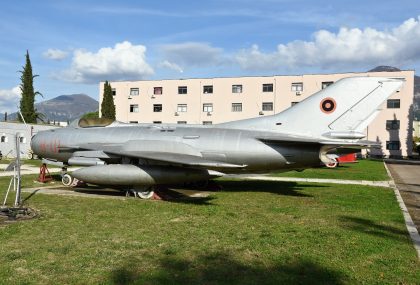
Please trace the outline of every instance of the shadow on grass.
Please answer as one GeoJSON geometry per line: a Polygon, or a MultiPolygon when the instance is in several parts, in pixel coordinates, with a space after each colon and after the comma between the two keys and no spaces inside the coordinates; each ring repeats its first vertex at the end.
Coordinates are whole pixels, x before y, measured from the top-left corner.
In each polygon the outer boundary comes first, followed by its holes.
{"type": "Polygon", "coordinates": [[[176,256],[164,256],[158,260],[158,264],[153,271],[144,272],[142,268],[135,265],[140,263],[135,259],[133,259],[125,265],[112,271],[109,278],[110,284],[234,284],[327,284],[341,284],[345,283],[345,277],[342,273],[326,268],[307,259],[293,260],[286,263],[281,263],[273,265],[265,265],[261,262],[254,264],[247,262],[241,262],[226,253],[219,252],[185,259],[180,258],[176,256]]]}
{"type": "Polygon", "coordinates": [[[406,240],[408,236],[408,232],[405,230],[401,230],[401,229],[386,225],[382,225],[367,219],[356,217],[346,216],[342,216],[339,220],[343,223],[343,227],[359,232],[384,238],[392,238],[398,240],[406,240]]]}
{"type": "Polygon", "coordinates": [[[315,187],[328,187],[321,184],[308,184],[292,182],[276,181],[247,180],[221,180],[217,182],[223,187],[223,191],[230,192],[263,192],[276,194],[281,195],[303,197],[311,197],[313,196],[303,193],[299,192],[299,190],[303,190],[308,187],[314,188],[315,187]]]}
{"type": "MultiPolygon", "coordinates": [[[[292,182],[276,181],[246,180],[217,180],[217,184],[221,185],[224,192],[260,192],[271,193],[279,195],[302,197],[314,197],[299,191],[309,187],[312,188],[328,187],[321,184],[309,184],[292,182]]],[[[176,203],[180,203],[200,205],[212,205],[212,200],[216,199],[210,196],[198,197],[193,197],[189,195],[163,187],[162,190],[157,191],[163,196],[165,201],[176,203]]],[[[125,190],[120,188],[115,188],[92,185],[89,184],[82,187],[75,187],[70,189],[76,192],[94,195],[125,196],[125,190]]],[[[194,192],[201,192],[198,190],[194,192]]],[[[34,193],[29,196],[35,195],[34,193]]]]}
{"type": "MultiPolygon", "coordinates": [[[[162,197],[163,200],[168,202],[188,204],[201,205],[212,205],[211,201],[215,198],[211,197],[191,197],[180,192],[165,188],[155,191],[158,195],[162,197]]],[[[126,190],[119,188],[105,188],[97,186],[92,185],[88,185],[82,188],[75,188],[75,192],[96,195],[121,196],[126,196],[126,190]]],[[[138,199],[140,198],[132,197],[134,199],[138,199]]]]}
{"type": "Polygon", "coordinates": [[[95,195],[115,196],[125,196],[125,192],[116,190],[117,189],[111,189],[95,186],[94,186],[88,185],[90,186],[82,187],[84,188],[78,187],[73,189],[75,192],[79,193],[95,195]]]}
{"type": "Polygon", "coordinates": [[[22,204],[23,204],[33,197],[39,190],[39,189],[34,191],[33,192],[22,200],[22,204]]]}

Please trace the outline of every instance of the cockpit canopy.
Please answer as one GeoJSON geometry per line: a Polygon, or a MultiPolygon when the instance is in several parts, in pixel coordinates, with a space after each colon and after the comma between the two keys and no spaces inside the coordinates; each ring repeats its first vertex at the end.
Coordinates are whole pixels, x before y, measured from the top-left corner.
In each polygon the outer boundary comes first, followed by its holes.
{"type": "Polygon", "coordinates": [[[101,127],[105,127],[111,125],[114,121],[114,120],[106,118],[81,118],[74,121],[70,124],[71,127],[80,128],[86,128],[101,127]]]}

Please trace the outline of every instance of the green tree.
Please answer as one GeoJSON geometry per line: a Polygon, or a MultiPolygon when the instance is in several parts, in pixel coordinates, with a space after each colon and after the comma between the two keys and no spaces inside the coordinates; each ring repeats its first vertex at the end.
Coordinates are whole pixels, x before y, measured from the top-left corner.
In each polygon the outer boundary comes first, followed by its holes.
{"type": "Polygon", "coordinates": [[[31,62],[30,60],[29,53],[27,50],[26,57],[26,63],[21,72],[21,82],[20,86],[21,92],[20,109],[20,113],[18,117],[21,122],[23,119],[28,123],[36,123],[38,117],[42,117],[42,114],[38,113],[34,106],[35,100],[35,96],[38,95],[42,96],[42,94],[37,91],[35,93],[33,85],[33,79],[38,75],[33,75],[31,62]]]}
{"type": "Polygon", "coordinates": [[[104,84],[104,88],[103,99],[101,105],[101,110],[102,118],[106,118],[110,119],[115,120],[116,116],[116,114],[114,102],[112,93],[112,89],[110,84],[107,80],[104,84]]]}
{"type": "Polygon", "coordinates": [[[86,113],[81,117],[86,119],[93,118],[99,118],[99,112],[97,111],[93,112],[90,112],[86,113]]]}

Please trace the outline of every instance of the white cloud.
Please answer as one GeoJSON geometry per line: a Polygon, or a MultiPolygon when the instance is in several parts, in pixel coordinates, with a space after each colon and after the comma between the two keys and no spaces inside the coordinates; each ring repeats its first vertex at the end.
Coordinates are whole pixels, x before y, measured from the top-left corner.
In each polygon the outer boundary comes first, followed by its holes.
{"type": "Polygon", "coordinates": [[[74,51],[72,62],[70,69],[63,71],[58,77],[67,81],[83,83],[97,83],[102,80],[127,80],[142,79],[154,73],[153,69],[149,65],[146,61],[146,47],[142,45],[133,45],[127,41],[121,43],[117,43],[114,47],[106,47],[100,49],[95,53],[79,49],[74,51]]]}
{"type": "Polygon", "coordinates": [[[18,107],[21,96],[21,91],[19,86],[17,86],[11,89],[0,89],[0,113],[3,113],[8,112],[9,114],[18,110],[18,107]]]}
{"type": "Polygon", "coordinates": [[[272,52],[262,52],[257,45],[253,45],[250,49],[245,49],[240,51],[236,54],[235,59],[242,69],[249,70],[273,70],[285,68],[295,68],[312,66],[329,69],[336,67],[342,67],[373,66],[381,64],[397,65],[398,66],[420,60],[420,17],[417,19],[411,18],[392,30],[387,30],[381,31],[371,28],[362,29],[355,28],[351,29],[343,27],[337,33],[321,30],[314,33],[312,41],[294,41],[284,44],[279,44],[276,51],[272,52]]]}
{"type": "Polygon", "coordinates": [[[172,64],[175,64],[182,69],[190,67],[203,67],[219,65],[223,62],[223,50],[220,48],[214,47],[206,43],[192,42],[185,42],[187,43],[171,44],[161,46],[161,50],[163,54],[165,60],[172,64]]]}
{"type": "Polygon", "coordinates": [[[276,52],[270,53],[264,53],[260,51],[258,45],[254,45],[249,49],[245,49],[238,52],[235,59],[242,69],[249,70],[272,70],[277,68],[281,68],[281,64],[282,64],[281,60],[276,52]]]}
{"type": "Polygon", "coordinates": [[[46,58],[54,60],[61,60],[65,59],[68,55],[68,52],[62,50],[56,49],[48,49],[47,51],[43,53],[43,56],[46,58]]]}
{"type": "Polygon", "coordinates": [[[162,62],[159,65],[159,67],[164,68],[170,69],[176,71],[180,73],[183,73],[183,69],[178,65],[174,63],[169,62],[169,61],[166,60],[162,62]]]}

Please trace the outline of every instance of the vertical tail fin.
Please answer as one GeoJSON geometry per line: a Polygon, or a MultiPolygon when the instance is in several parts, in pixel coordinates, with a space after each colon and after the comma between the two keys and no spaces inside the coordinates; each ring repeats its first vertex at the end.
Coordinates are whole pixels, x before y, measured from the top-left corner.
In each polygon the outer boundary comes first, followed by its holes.
{"type": "Polygon", "coordinates": [[[400,89],[403,83],[403,79],[398,79],[379,77],[353,77],[339,80],[331,86],[316,93],[290,108],[278,114],[262,118],[258,118],[228,123],[224,124],[229,127],[265,130],[275,131],[320,137],[325,135],[338,138],[361,138],[357,137],[376,116],[380,110],[379,107],[384,101],[396,91],[400,89]],[[344,137],[352,133],[355,137],[344,137]]]}

